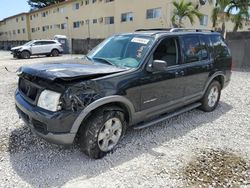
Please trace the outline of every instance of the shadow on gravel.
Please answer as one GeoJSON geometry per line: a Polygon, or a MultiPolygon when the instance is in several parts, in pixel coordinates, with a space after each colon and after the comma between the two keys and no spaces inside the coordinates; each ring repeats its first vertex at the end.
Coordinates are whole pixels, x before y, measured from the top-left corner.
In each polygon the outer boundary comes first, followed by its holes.
{"type": "Polygon", "coordinates": [[[161,156],[165,154],[154,151],[154,148],[161,146],[162,144],[166,145],[170,140],[179,138],[185,135],[189,132],[207,123],[211,123],[231,110],[232,106],[224,102],[221,102],[216,110],[210,113],[205,113],[199,110],[194,110],[183,114],[152,127],[141,130],[128,130],[127,134],[113,153],[108,155],[100,160],[93,160],[82,154],[76,145],[67,148],[50,144],[41,139],[38,138],[31,133],[29,129],[25,127],[14,130],[9,139],[9,144],[10,159],[13,169],[22,179],[33,187],[60,187],[69,181],[79,178],[82,180],[97,176],[107,171],[111,168],[118,166],[125,162],[129,161],[145,153],[156,156],[161,156]]]}

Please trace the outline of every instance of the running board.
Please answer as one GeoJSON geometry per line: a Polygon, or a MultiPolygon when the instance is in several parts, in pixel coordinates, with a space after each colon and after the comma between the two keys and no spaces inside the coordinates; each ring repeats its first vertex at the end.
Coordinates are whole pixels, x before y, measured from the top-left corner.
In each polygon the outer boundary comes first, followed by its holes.
{"type": "Polygon", "coordinates": [[[156,124],[166,120],[173,117],[181,114],[196,108],[202,105],[200,104],[202,103],[195,103],[190,105],[189,105],[179,110],[172,113],[166,115],[157,119],[144,123],[139,124],[133,127],[133,129],[137,129],[136,130],[145,128],[151,126],[155,125],[156,124]]]}

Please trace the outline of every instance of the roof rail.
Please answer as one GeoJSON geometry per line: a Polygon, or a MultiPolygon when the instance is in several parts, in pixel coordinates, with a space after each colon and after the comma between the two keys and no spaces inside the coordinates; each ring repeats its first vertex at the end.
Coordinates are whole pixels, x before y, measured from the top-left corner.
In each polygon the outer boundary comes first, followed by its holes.
{"type": "Polygon", "coordinates": [[[208,32],[214,32],[213,30],[205,29],[200,29],[196,28],[198,29],[190,28],[152,28],[150,29],[137,29],[136,32],[143,31],[161,31],[176,32],[188,31],[201,32],[205,31],[208,32]]]}
{"type": "Polygon", "coordinates": [[[135,30],[136,32],[143,31],[169,31],[173,28],[152,28],[150,29],[139,29],[135,30]]]}
{"type": "Polygon", "coordinates": [[[199,29],[195,28],[197,29],[191,28],[173,28],[169,31],[171,32],[175,32],[188,31],[203,32],[203,31],[210,32],[215,32],[213,30],[205,29],[199,29]]]}

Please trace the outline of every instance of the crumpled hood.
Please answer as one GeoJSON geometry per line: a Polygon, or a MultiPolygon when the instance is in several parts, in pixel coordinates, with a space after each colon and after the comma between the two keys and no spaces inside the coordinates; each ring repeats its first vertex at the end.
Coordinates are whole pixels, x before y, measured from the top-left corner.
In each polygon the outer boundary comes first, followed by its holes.
{"type": "Polygon", "coordinates": [[[54,81],[54,80],[58,79],[66,81],[75,80],[73,79],[89,78],[93,78],[107,75],[109,74],[121,72],[127,70],[127,69],[99,63],[94,63],[86,60],[80,59],[76,59],[72,60],[66,60],[58,62],[52,63],[38,64],[20,67],[17,72],[18,76],[27,75],[32,77],[36,77],[54,81]]]}

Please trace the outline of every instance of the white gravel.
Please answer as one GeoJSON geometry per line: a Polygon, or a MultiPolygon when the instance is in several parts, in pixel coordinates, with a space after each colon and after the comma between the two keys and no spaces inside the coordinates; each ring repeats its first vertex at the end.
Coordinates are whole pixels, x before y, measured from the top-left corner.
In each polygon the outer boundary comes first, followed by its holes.
{"type": "MultiPolygon", "coordinates": [[[[232,152],[248,162],[250,158],[250,72],[233,72],[232,80],[229,86],[223,91],[220,104],[216,110],[211,113],[207,113],[197,110],[190,111],[161,124],[145,129],[137,131],[133,130],[129,130],[119,146],[113,153],[100,160],[92,160],[82,154],[76,146],[66,148],[49,144],[33,135],[20,119],[19,121],[14,105],[14,92],[17,86],[17,78],[15,73],[6,72],[5,67],[14,72],[19,66],[27,64],[71,58],[71,56],[65,56],[54,58],[35,58],[28,60],[14,60],[7,52],[0,52],[0,171],[0,187],[104,187],[185,187],[185,179],[182,174],[183,168],[202,150],[214,149],[228,151],[232,152]]],[[[245,181],[245,187],[250,186],[250,178],[245,181]]],[[[247,172],[250,176],[250,169],[246,168],[247,172]]]]}

